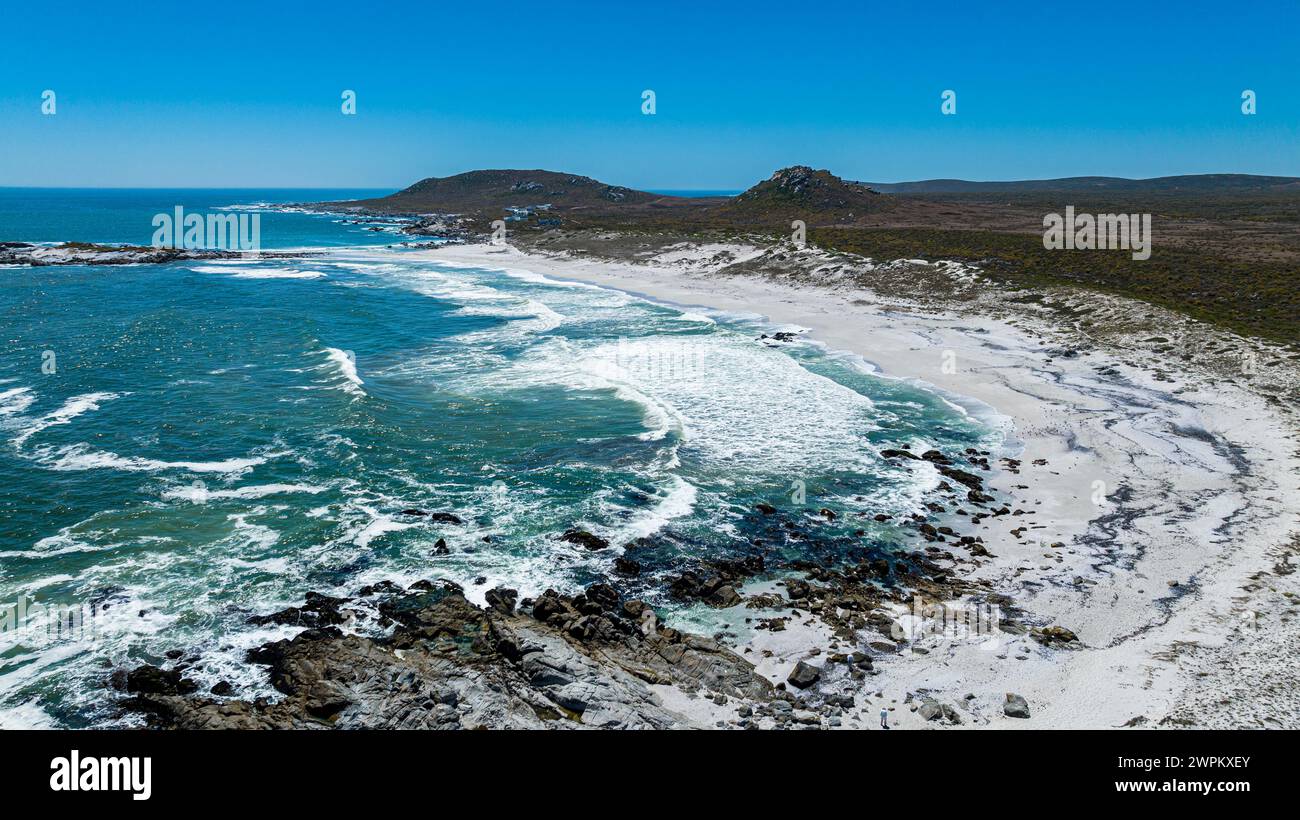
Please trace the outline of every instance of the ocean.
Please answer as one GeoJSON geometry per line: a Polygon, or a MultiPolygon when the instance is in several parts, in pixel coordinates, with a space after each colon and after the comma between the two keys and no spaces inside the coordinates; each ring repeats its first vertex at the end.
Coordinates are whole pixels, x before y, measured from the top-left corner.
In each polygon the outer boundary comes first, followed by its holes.
{"type": "Polygon", "coordinates": [[[760,337],[802,330],[746,315],[658,303],[614,290],[514,269],[456,267],[400,247],[396,227],[286,209],[285,203],[370,197],[379,191],[97,191],[0,189],[0,241],[149,243],[153,213],[236,210],[261,214],[262,248],[316,248],[300,259],[240,259],[155,265],[0,267],[0,726],[116,726],[124,721],[105,683],[112,672],[185,650],[189,675],[205,687],[234,680],[245,695],[275,696],[261,671],[242,662],[247,650],[295,630],[247,624],[248,617],[299,603],[309,590],[344,596],[369,583],[447,579],[463,586],[471,601],[498,584],[532,597],[550,587],[566,593],[613,575],[613,560],[626,552],[644,565],[640,578],[619,582],[660,609],[668,621],[707,631],[748,629],[743,614],[673,601],[662,580],[704,561],[764,553],[772,567],[793,559],[827,563],[917,548],[897,520],[917,511],[941,478],[931,470],[890,466],[878,453],[885,447],[1001,450],[1002,430],[920,384],[879,375],[868,361],[796,335],[789,343],[760,337]],[[17,616],[21,611],[80,615],[67,630],[37,629],[17,616]],[[573,527],[608,538],[611,548],[592,551],[558,538],[573,527]],[[402,513],[411,509],[455,514],[460,525],[402,513]],[[780,517],[754,513],[760,501],[782,510],[780,517]]]}

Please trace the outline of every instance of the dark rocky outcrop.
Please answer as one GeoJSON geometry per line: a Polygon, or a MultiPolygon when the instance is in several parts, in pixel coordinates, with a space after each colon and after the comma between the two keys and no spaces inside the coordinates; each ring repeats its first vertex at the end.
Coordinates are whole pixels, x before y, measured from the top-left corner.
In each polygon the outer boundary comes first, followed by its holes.
{"type": "Polygon", "coordinates": [[[581,529],[574,528],[566,531],[559,538],[563,541],[575,544],[590,550],[599,550],[604,549],[610,546],[607,540],[588,531],[581,529]]]}
{"type": "Polygon", "coordinates": [[[211,249],[183,249],[167,247],[107,245],[78,242],[65,242],[59,245],[37,245],[20,242],[0,242],[0,264],[12,264],[37,266],[60,265],[99,265],[154,264],[185,260],[202,260],[240,257],[240,252],[211,249]]]}
{"type": "Polygon", "coordinates": [[[513,614],[518,596],[517,590],[499,587],[486,591],[485,596],[486,603],[493,609],[506,615],[513,614]]]}
{"type": "Polygon", "coordinates": [[[165,670],[153,665],[144,665],[129,672],[125,679],[125,688],[127,692],[139,695],[186,695],[197,691],[198,687],[195,682],[182,676],[182,672],[175,670],[165,670]]]}
{"type": "Polygon", "coordinates": [[[290,607],[284,610],[266,615],[252,616],[247,619],[248,623],[255,625],[265,625],[269,624],[302,626],[312,628],[342,624],[348,619],[341,607],[352,599],[332,597],[309,591],[306,596],[304,604],[300,607],[290,607]]]}
{"type": "Polygon", "coordinates": [[[761,704],[772,700],[774,689],[748,662],[710,638],[659,627],[653,610],[640,601],[625,601],[611,585],[594,584],[574,597],[548,591],[532,603],[531,614],[514,611],[514,590],[490,589],[487,610],[471,605],[453,585],[445,584],[429,591],[382,594],[376,606],[395,626],[389,636],[345,634],[334,626],[313,629],[250,651],[249,662],[266,666],[269,682],[283,697],[249,701],[200,695],[179,673],[145,665],[125,675],[126,709],[145,715],[152,726],[184,728],[666,728],[690,724],[687,719],[668,710],[648,685],[670,684],[685,691],[761,704]]]}
{"type": "Polygon", "coordinates": [[[672,596],[680,600],[698,600],[714,607],[723,608],[735,606],[744,601],[737,589],[745,580],[763,572],[765,568],[764,559],[760,556],[752,556],[744,559],[729,561],[716,561],[703,564],[696,570],[689,570],[680,574],[670,582],[669,591],[672,596]]]}
{"type": "Polygon", "coordinates": [[[636,560],[624,557],[615,558],[614,565],[615,570],[618,574],[631,577],[635,577],[640,575],[642,568],[641,564],[636,560]]]}
{"type": "Polygon", "coordinates": [[[1047,647],[1067,647],[1078,642],[1078,637],[1071,631],[1061,626],[1050,626],[1043,628],[1036,628],[1031,630],[1030,637],[1047,647]]]}

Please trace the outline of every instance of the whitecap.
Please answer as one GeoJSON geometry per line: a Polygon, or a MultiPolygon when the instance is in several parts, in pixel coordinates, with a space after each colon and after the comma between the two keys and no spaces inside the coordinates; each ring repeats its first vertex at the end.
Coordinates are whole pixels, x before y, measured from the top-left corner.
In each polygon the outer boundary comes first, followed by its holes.
{"type": "Polygon", "coordinates": [[[329,360],[329,364],[333,365],[346,382],[338,388],[355,396],[366,396],[363,386],[364,382],[358,375],[354,357],[348,352],[334,347],[326,347],[323,351],[329,360]]]}
{"type": "Polygon", "coordinates": [[[301,484],[281,484],[256,485],[230,489],[209,489],[202,484],[174,487],[164,491],[161,498],[187,501],[198,504],[205,503],[211,500],[230,499],[250,500],[278,494],[299,493],[316,494],[326,491],[325,487],[301,484]]]}
{"type": "Polygon", "coordinates": [[[232,278],[245,279],[315,279],[324,278],[326,274],[318,271],[285,269],[285,270],[251,271],[234,274],[232,278]]]}
{"type": "Polygon", "coordinates": [[[111,452],[95,450],[85,443],[62,447],[53,451],[48,448],[41,448],[35,454],[42,465],[55,471],[73,471],[99,469],[112,469],[131,472],[155,472],[169,470],[184,470],[196,473],[240,474],[266,462],[265,457],[237,458],[207,462],[178,461],[174,462],[138,457],[126,457],[111,452]]]}
{"type": "Polygon", "coordinates": [[[405,530],[419,525],[418,523],[398,522],[390,516],[380,514],[374,517],[351,538],[352,543],[363,549],[367,548],[373,540],[387,533],[405,530]]]}
{"type": "Polygon", "coordinates": [[[488,268],[484,270],[500,272],[509,277],[534,284],[539,284],[554,287],[602,291],[617,292],[612,289],[590,283],[573,280],[563,280],[554,278],[538,272],[524,269],[496,268],[488,268]]]}
{"type": "Polygon", "coordinates": [[[28,408],[35,400],[35,396],[28,387],[19,387],[0,392],[0,415],[10,415],[20,413],[28,408]]]}
{"type": "Polygon", "coordinates": [[[53,426],[66,424],[84,413],[99,409],[100,403],[118,398],[123,394],[104,392],[95,392],[72,397],[59,409],[37,420],[29,427],[13,439],[12,443],[19,448],[33,435],[53,426]]]}
{"type": "Polygon", "coordinates": [[[279,539],[279,533],[272,529],[261,524],[251,523],[247,520],[250,515],[265,513],[265,508],[259,507],[249,512],[230,515],[227,519],[234,523],[235,529],[232,537],[241,542],[240,547],[253,547],[259,549],[268,549],[276,544],[279,539]]]}
{"type": "Polygon", "coordinates": [[[716,324],[715,320],[701,313],[688,312],[684,312],[675,318],[681,321],[696,323],[701,323],[711,325],[716,324]]]}

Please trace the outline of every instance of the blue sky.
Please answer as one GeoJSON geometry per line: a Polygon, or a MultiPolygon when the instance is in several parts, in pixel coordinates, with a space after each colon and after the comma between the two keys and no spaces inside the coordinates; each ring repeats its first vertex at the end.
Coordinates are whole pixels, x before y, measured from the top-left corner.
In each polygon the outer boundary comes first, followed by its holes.
{"type": "Polygon", "coordinates": [[[125,186],[403,187],[416,179],[484,167],[549,168],[642,188],[742,189],[786,164],[811,164],[853,179],[888,181],[942,177],[1009,179],[1093,174],[1133,176],[1220,172],[1300,175],[1300,4],[1293,2],[1103,4],[1025,3],[731,3],[506,2],[496,3],[175,3],[20,3],[2,0],[7,35],[0,56],[0,185],[125,186]],[[1241,115],[1241,90],[1257,92],[1258,114],[1241,115]],[[340,113],[342,90],[357,91],[357,115],[340,113]],[[939,113],[944,89],[957,91],[957,115],[939,113]],[[57,92],[57,114],[40,114],[44,89],[57,92]],[[655,116],[640,113],[644,88],[658,95],[655,116]]]}

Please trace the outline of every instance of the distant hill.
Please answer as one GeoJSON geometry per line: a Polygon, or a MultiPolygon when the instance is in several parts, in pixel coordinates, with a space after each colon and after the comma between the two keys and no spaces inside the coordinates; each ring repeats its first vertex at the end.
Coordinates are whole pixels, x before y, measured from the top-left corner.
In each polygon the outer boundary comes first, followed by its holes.
{"type": "Polygon", "coordinates": [[[472,171],[442,178],[434,177],[426,178],[392,195],[374,199],[329,204],[359,210],[393,213],[456,213],[480,216],[498,216],[510,207],[526,208],[547,205],[557,213],[579,212],[592,215],[605,215],[620,211],[660,207],[693,207],[714,203],[719,199],[678,197],[651,193],[605,183],[585,176],[542,170],[493,169],[472,171]]]}
{"type": "Polygon", "coordinates": [[[1146,193],[1180,194],[1269,193],[1300,192],[1300,178],[1238,174],[1205,174],[1136,179],[1096,176],[1073,177],[1043,180],[999,181],[972,181],[953,179],[940,179],[895,183],[858,183],[876,191],[892,194],[965,194],[990,193],[1091,192],[1146,193]]]}
{"type": "Polygon", "coordinates": [[[358,201],[313,203],[318,209],[379,214],[455,214],[458,226],[483,233],[493,220],[504,219],[521,228],[632,228],[646,230],[750,230],[785,233],[793,220],[804,220],[809,227],[837,227],[998,231],[1029,234],[1041,233],[1043,214],[1068,202],[1084,208],[1154,211],[1165,219],[1231,219],[1296,224],[1300,178],[1235,174],[1190,175],[1137,180],[1102,176],[998,182],[935,180],[899,183],[867,183],[844,180],[827,170],[797,165],[783,168],[736,196],[683,196],[643,191],[611,184],[582,175],[543,170],[492,169],[424,179],[390,196],[358,201]]]}
{"type": "Polygon", "coordinates": [[[859,183],[848,182],[824,170],[815,170],[807,166],[791,166],[777,171],[768,179],[757,184],[711,211],[716,218],[743,223],[762,224],[777,219],[812,218],[820,222],[851,223],[869,215],[893,210],[898,204],[891,198],[859,183]]]}

